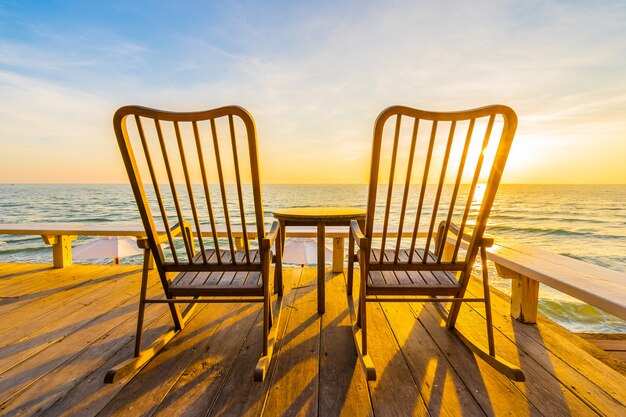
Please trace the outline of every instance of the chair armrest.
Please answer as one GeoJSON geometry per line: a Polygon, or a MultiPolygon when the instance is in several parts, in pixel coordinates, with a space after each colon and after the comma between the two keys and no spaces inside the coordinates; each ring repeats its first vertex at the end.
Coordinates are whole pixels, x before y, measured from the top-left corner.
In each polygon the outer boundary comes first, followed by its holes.
{"type": "Polygon", "coordinates": [[[360,249],[366,249],[366,248],[368,241],[367,239],[362,232],[358,223],[356,220],[351,220],[350,225],[350,232],[355,241],[357,245],[360,249]]]}
{"type": "Polygon", "coordinates": [[[265,249],[269,250],[274,244],[280,230],[280,224],[279,222],[275,220],[272,224],[269,232],[262,240],[262,245],[263,249],[265,249]]]}
{"type": "MultiPolygon", "coordinates": [[[[494,246],[494,238],[488,234],[484,233],[482,237],[482,241],[478,243],[487,248],[494,246]]],[[[459,236],[460,229],[459,226],[454,223],[450,223],[449,230],[456,235],[459,236]]],[[[460,239],[470,242],[471,238],[471,235],[464,232],[460,239]]],[[[445,221],[442,221],[440,225],[440,229],[445,226],[445,221]]]]}
{"type": "MultiPolygon", "coordinates": [[[[190,230],[190,225],[188,222],[184,222],[182,227],[178,222],[171,226],[169,230],[172,237],[179,235],[184,229],[189,228],[190,230]]],[[[139,248],[144,249],[148,249],[148,241],[147,237],[143,237],[145,238],[137,239],[137,244],[139,248]]],[[[157,236],[157,244],[159,245],[167,241],[167,233],[162,233],[157,236]]]]}

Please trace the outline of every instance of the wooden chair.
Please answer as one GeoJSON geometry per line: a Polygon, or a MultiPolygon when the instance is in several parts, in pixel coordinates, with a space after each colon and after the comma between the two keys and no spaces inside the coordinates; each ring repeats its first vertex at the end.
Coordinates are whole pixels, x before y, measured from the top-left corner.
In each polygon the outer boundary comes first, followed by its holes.
{"type": "Polygon", "coordinates": [[[467,111],[445,113],[425,111],[399,106],[389,107],[381,113],[375,122],[366,219],[364,225],[352,220],[349,242],[348,297],[356,347],[368,379],[376,380],[376,371],[368,353],[367,336],[367,302],[398,302],[403,301],[434,302],[443,316],[448,329],[453,330],[469,348],[491,365],[513,380],[524,381],[523,371],[495,356],[486,256],[486,248],[494,243],[483,235],[517,125],[516,113],[506,106],[496,105],[467,111]],[[484,302],[486,312],[488,351],[471,342],[454,328],[462,302],[484,302]],[[484,298],[465,297],[467,286],[479,251],[481,256],[484,298]],[[353,263],[355,242],[359,249],[360,281],[357,312],[353,298],[353,263]],[[382,237],[373,239],[374,224],[382,233],[382,237]],[[448,311],[441,303],[452,303],[448,311]]]}
{"type": "Polygon", "coordinates": [[[265,233],[255,125],[251,115],[241,107],[232,106],[192,113],[176,113],[126,105],[114,114],[114,129],[147,237],[143,243],[144,259],[134,357],[110,370],[104,382],[114,382],[123,376],[137,372],[185,326],[196,303],[257,302],[263,304],[263,342],[262,353],[254,372],[254,380],[263,381],[272,356],[282,305],[282,280],[274,281],[274,292],[270,290],[271,247],[276,242],[277,256],[281,255],[278,222],[273,222],[269,234],[265,233]],[[173,329],[160,337],[147,350],[140,349],[146,303],[167,303],[174,323],[173,329]],[[152,255],[164,292],[165,298],[148,298],[148,271],[152,255]],[[247,235],[251,228],[255,229],[258,240],[248,242],[247,235]],[[217,224],[225,225],[226,237],[218,237],[217,224]],[[272,292],[277,294],[272,315],[272,292]],[[244,237],[243,242],[235,237],[235,232],[244,237]],[[183,313],[180,303],[189,305],[183,313]]]}

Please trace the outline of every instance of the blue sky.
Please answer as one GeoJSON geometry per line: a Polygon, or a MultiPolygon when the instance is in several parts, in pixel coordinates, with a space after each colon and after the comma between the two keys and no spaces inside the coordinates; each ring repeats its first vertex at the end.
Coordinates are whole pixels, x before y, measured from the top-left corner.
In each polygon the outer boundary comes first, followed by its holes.
{"type": "Polygon", "coordinates": [[[626,183],[626,2],[472,1],[421,2],[401,1],[240,2],[0,1],[0,182],[126,182],[112,132],[111,117],[116,108],[129,103],[174,110],[206,109],[229,104],[241,104],[252,113],[258,125],[264,182],[290,182],[297,169],[299,182],[366,182],[372,126],[377,113],[393,103],[434,110],[457,110],[501,102],[516,109],[521,122],[504,181],[523,183],[626,183]]]}

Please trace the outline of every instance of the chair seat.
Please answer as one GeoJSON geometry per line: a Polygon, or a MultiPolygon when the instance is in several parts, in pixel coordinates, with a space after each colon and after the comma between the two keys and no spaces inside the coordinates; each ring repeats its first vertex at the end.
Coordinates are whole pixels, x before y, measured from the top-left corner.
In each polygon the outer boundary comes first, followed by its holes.
{"type": "MultiPolygon", "coordinates": [[[[170,284],[169,289],[174,296],[199,296],[222,295],[230,296],[247,295],[263,295],[263,284],[260,270],[246,270],[245,251],[235,251],[235,259],[242,270],[220,271],[192,271],[179,273],[170,284]]],[[[218,264],[216,250],[210,249],[205,251],[207,262],[213,267],[218,264]]],[[[260,264],[259,251],[250,249],[250,263],[256,266],[260,264]]],[[[232,265],[230,251],[219,251],[223,264],[232,265]]],[[[202,253],[197,253],[193,259],[193,264],[203,264],[202,253]]]]}
{"type": "MultiPolygon", "coordinates": [[[[368,293],[383,295],[455,295],[459,291],[460,285],[453,272],[438,270],[429,270],[426,264],[423,270],[410,270],[393,268],[396,251],[392,249],[384,251],[382,262],[382,266],[379,267],[381,249],[371,249],[370,268],[367,281],[368,293]],[[386,264],[390,266],[389,270],[385,268],[386,264]]],[[[398,254],[398,265],[416,265],[422,263],[424,253],[423,249],[415,249],[411,263],[409,260],[410,249],[401,249],[398,254]]],[[[435,263],[435,256],[429,251],[429,260],[435,263]]]]}

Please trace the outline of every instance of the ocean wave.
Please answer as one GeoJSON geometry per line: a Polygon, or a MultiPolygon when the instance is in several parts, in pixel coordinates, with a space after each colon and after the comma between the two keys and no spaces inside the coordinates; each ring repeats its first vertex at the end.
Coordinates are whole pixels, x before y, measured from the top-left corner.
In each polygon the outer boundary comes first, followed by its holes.
{"type": "Polygon", "coordinates": [[[545,221],[558,222],[573,223],[596,224],[611,224],[605,220],[599,220],[591,218],[568,218],[560,217],[560,213],[555,213],[555,217],[534,217],[518,215],[507,215],[493,214],[490,216],[490,220],[510,220],[523,222],[536,221],[545,221]]]}
{"type": "Polygon", "coordinates": [[[503,232],[503,234],[507,234],[509,232],[517,234],[532,234],[550,236],[575,237],[580,237],[593,238],[603,240],[622,240],[626,239],[626,236],[620,235],[601,233],[601,231],[593,229],[574,230],[559,228],[522,227],[499,225],[488,225],[488,233],[497,234],[496,232],[503,232]]]}
{"type": "Polygon", "coordinates": [[[618,271],[623,271],[623,267],[626,267],[626,256],[608,255],[598,255],[594,256],[588,255],[580,255],[568,252],[562,252],[558,254],[565,256],[585,262],[596,265],[604,267],[608,269],[612,269],[618,271]]]}
{"type": "Polygon", "coordinates": [[[517,227],[498,225],[488,226],[488,230],[491,232],[495,231],[514,232],[518,232],[535,233],[547,235],[570,236],[592,236],[595,234],[592,232],[579,232],[571,230],[558,228],[547,228],[525,227],[517,227]]]}
{"type": "Polygon", "coordinates": [[[28,254],[33,253],[37,253],[51,250],[50,247],[42,246],[44,247],[16,247],[18,248],[11,247],[11,249],[4,249],[0,250],[0,256],[6,255],[19,254],[24,255],[24,259],[28,259],[28,254]]]}
{"type": "Polygon", "coordinates": [[[574,332],[622,333],[626,332],[626,323],[622,320],[585,303],[575,302],[567,302],[545,299],[540,299],[539,304],[539,308],[540,312],[548,317],[552,320],[574,332]]]}

